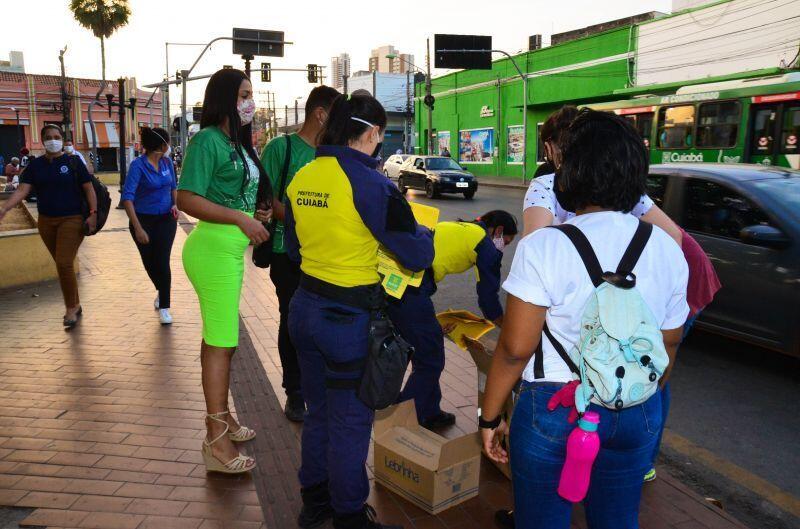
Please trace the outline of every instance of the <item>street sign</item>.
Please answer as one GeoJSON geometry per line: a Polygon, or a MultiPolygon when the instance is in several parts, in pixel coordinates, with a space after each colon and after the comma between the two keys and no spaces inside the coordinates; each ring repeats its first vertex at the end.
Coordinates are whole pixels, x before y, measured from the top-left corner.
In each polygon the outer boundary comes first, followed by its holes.
{"type": "Polygon", "coordinates": [[[436,68],[459,69],[491,69],[492,36],[468,35],[435,34],[434,51],[434,63],[436,68]],[[455,50],[453,51],[443,51],[441,50],[455,50]]]}
{"type": "Polygon", "coordinates": [[[278,31],[262,30],[239,28],[233,28],[233,54],[238,55],[284,57],[284,31],[278,31]]]}

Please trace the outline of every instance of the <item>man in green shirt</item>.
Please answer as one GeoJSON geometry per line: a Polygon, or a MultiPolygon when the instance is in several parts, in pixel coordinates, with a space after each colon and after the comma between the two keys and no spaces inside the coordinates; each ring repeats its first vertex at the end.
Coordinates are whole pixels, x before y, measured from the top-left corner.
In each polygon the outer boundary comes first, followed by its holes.
{"type": "Polygon", "coordinates": [[[271,181],[275,197],[273,204],[273,218],[277,220],[273,241],[273,255],[270,267],[270,277],[275,287],[279,303],[280,318],[278,340],[278,348],[283,370],[282,385],[287,395],[285,413],[288,419],[295,422],[302,422],[305,409],[305,404],[301,394],[300,375],[297,353],[290,339],[287,327],[289,304],[299,284],[300,274],[299,264],[290,260],[286,253],[284,237],[284,206],[285,190],[298,170],[314,159],[318,135],[323,127],[331,106],[340,93],[331,87],[317,86],[310,92],[305,105],[305,121],[297,133],[275,138],[266,145],[261,155],[261,162],[271,181]]]}

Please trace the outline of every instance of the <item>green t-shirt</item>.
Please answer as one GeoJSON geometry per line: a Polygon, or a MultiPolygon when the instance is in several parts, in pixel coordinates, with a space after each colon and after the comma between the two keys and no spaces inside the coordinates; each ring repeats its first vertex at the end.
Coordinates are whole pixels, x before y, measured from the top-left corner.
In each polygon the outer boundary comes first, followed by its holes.
{"type": "Polygon", "coordinates": [[[255,164],[246,153],[244,162],[238,154],[227,135],[214,125],[203,129],[193,136],[186,149],[178,189],[190,191],[204,197],[215,204],[247,212],[254,212],[259,179],[259,172],[255,164]],[[248,163],[250,176],[246,186],[244,163],[248,163]]]}
{"type": "MultiPolygon", "coordinates": [[[[282,173],[285,161],[287,141],[286,137],[280,136],[270,141],[265,147],[261,155],[261,163],[270,179],[275,196],[277,199],[280,184],[279,180],[282,173]]],[[[284,189],[288,187],[297,171],[315,158],[315,149],[294,132],[291,136],[291,157],[284,189]]],[[[277,220],[273,242],[273,252],[286,253],[283,226],[283,222],[277,220]]]]}

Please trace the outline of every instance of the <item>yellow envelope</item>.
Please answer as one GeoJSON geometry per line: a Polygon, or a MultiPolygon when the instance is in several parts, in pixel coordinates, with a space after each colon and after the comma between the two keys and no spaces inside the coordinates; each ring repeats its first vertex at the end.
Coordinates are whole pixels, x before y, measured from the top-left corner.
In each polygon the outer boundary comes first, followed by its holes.
{"type": "MultiPolygon", "coordinates": [[[[383,277],[382,285],[387,294],[396,298],[400,299],[408,286],[419,287],[425,272],[413,272],[402,267],[386,248],[380,247],[378,251],[378,271],[383,277]]],[[[412,211],[418,223],[433,229],[438,221],[439,212],[437,208],[415,203],[410,203],[412,211]]]]}
{"type": "Polygon", "coordinates": [[[493,323],[468,311],[460,311],[450,310],[437,314],[437,319],[442,326],[454,323],[455,327],[447,336],[460,347],[466,350],[470,339],[477,340],[496,327],[493,323]]]}

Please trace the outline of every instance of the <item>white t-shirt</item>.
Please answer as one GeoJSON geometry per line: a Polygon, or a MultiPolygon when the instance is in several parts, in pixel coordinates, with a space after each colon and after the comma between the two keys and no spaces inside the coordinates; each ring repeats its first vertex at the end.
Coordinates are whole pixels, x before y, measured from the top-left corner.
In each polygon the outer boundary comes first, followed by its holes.
{"type": "MultiPolygon", "coordinates": [[[[533,207],[541,207],[550,211],[554,217],[553,225],[561,224],[570,219],[575,217],[575,213],[564,210],[558,202],[554,190],[553,191],[555,174],[549,174],[533,179],[531,182],[525,196],[523,210],[533,207]]],[[[640,200],[631,212],[631,214],[638,218],[642,217],[650,210],[654,203],[647,195],[643,195],[640,200]]]]}
{"type": "MultiPolygon", "coordinates": [[[[580,323],[585,305],[594,288],[587,271],[576,249],[566,235],[555,229],[544,228],[531,233],[519,242],[509,275],[503,285],[505,291],[523,301],[547,308],[546,321],[552,334],[568,352],[579,338],[580,323]]],[[[686,297],[688,266],[680,247],[666,232],[654,225],[652,233],[633,271],[637,279],[636,287],[662,330],[677,329],[684,324],[689,313],[686,297]]],[[[617,212],[597,212],[574,217],[566,222],[578,227],[589,240],[604,271],[615,271],[639,223],[633,216],[617,212]]],[[[547,338],[543,337],[543,363],[545,378],[535,381],[566,382],[572,380],[571,372],[547,338]]],[[[533,357],[523,372],[523,380],[534,382],[533,357]]]]}

